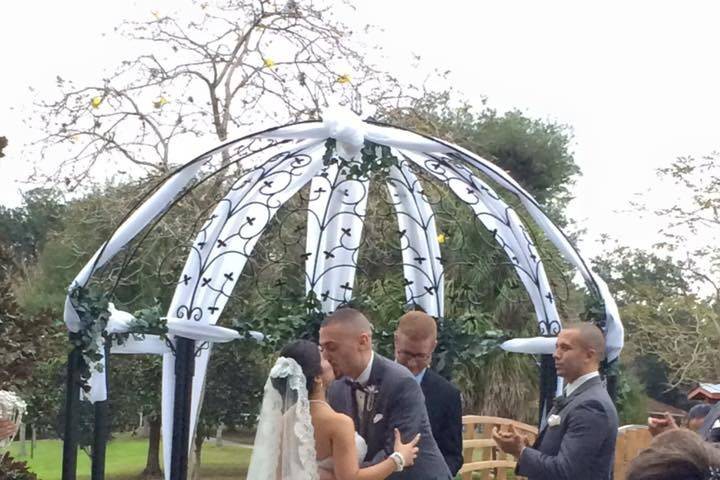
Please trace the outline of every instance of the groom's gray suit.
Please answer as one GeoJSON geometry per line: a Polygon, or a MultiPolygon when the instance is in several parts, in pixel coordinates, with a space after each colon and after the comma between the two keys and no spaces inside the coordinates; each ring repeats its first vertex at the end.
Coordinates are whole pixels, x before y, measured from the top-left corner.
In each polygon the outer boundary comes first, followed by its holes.
{"type": "Polygon", "coordinates": [[[408,441],[416,434],[420,432],[419,453],[413,466],[402,472],[391,475],[391,479],[446,480],[452,478],[444,459],[433,437],[421,388],[408,369],[375,353],[368,382],[365,386],[365,411],[360,414],[355,412],[357,402],[353,401],[354,390],[349,379],[341,379],[333,382],[328,391],[328,401],[336,411],[344,413],[354,419],[356,430],[365,438],[368,448],[364,466],[377,464],[394,451],[394,428],[399,428],[404,443],[408,441]]]}
{"type": "Polygon", "coordinates": [[[538,438],[532,448],[524,448],[518,460],[516,472],[533,480],[611,480],[618,426],[618,417],[614,406],[599,377],[594,377],[582,384],[572,394],[556,403],[550,413],[560,417],[559,425],[546,425],[540,432],[538,438]]]}

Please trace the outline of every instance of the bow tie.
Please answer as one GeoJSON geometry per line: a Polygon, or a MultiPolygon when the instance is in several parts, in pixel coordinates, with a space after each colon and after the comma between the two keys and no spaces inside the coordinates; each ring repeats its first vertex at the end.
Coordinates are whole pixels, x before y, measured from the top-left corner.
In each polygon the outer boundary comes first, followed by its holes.
{"type": "Polygon", "coordinates": [[[563,409],[567,403],[568,401],[568,397],[566,396],[564,392],[562,395],[558,396],[553,399],[553,409],[556,413],[557,412],[563,409]]]}
{"type": "Polygon", "coordinates": [[[360,383],[356,381],[354,381],[346,377],[345,382],[345,383],[350,386],[350,387],[353,392],[360,391],[364,392],[365,394],[367,391],[365,386],[364,386],[360,383]]]}

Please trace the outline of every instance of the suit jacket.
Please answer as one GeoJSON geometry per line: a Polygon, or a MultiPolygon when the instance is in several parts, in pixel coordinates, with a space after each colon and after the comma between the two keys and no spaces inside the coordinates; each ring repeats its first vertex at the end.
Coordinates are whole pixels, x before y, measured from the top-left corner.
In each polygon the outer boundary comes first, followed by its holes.
{"type": "Polygon", "coordinates": [[[566,399],[562,405],[553,408],[551,413],[560,416],[560,424],[555,426],[546,425],[541,431],[533,448],[525,448],[519,458],[517,472],[531,480],[611,480],[618,426],[618,416],[615,408],[599,377],[594,377],[583,384],[566,399]]]}
{"type": "Polygon", "coordinates": [[[720,442],[720,429],[716,426],[720,419],[720,403],[717,403],[708,413],[701,428],[698,433],[702,436],[705,441],[714,442],[720,442]]]}
{"type": "Polygon", "coordinates": [[[398,428],[404,441],[408,441],[416,434],[420,432],[419,453],[413,466],[402,472],[391,474],[390,479],[439,480],[448,480],[452,478],[442,455],[433,437],[425,405],[425,400],[420,387],[410,372],[406,368],[375,353],[370,375],[366,388],[369,393],[366,393],[364,421],[360,425],[353,411],[352,389],[343,379],[334,381],[329,388],[327,394],[329,403],[336,411],[344,413],[354,419],[356,430],[365,438],[368,448],[364,466],[373,465],[383,460],[394,451],[394,428],[398,428]]]}
{"type": "Polygon", "coordinates": [[[460,391],[450,382],[434,371],[428,368],[425,372],[420,386],[425,397],[426,407],[434,438],[452,475],[455,476],[464,463],[462,447],[462,405],[460,391]]]}

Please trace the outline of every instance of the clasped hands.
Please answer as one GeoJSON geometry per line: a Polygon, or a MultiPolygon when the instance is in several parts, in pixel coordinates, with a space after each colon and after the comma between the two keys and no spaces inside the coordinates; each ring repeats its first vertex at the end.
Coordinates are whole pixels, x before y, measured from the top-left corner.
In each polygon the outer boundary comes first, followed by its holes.
{"type": "Polygon", "coordinates": [[[522,451],[525,447],[530,446],[530,441],[528,436],[519,433],[512,424],[510,425],[507,431],[503,431],[501,428],[495,427],[492,432],[492,438],[503,452],[513,455],[516,459],[519,458],[522,451]]]}
{"type": "Polygon", "coordinates": [[[652,436],[654,437],[666,431],[679,428],[673,416],[666,411],[661,418],[657,418],[651,417],[648,418],[648,428],[652,436]]]}

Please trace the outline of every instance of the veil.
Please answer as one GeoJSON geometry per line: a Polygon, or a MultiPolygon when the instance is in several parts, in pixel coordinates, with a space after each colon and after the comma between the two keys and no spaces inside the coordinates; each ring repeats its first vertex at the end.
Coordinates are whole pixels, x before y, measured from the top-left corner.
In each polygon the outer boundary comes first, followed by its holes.
{"type": "Polygon", "coordinates": [[[254,480],[294,480],[298,479],[319,480],[315,448],[314,431],[311,420],[306,379],[299,364],[292,358],[280,357],[272,368],[264,389],[264,394],[255,441],[247,478],[254,480]]]}

